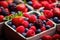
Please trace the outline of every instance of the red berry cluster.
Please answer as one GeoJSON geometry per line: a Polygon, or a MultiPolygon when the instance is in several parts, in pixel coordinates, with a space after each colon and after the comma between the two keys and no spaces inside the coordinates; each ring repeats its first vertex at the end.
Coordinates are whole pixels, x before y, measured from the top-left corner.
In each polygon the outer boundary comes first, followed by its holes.
{"type": "Polygon", "coordinates": [[[55,34],[52,36],[48,35],[44,35],[42,38],[42,40],[60,40],[60,34],[55,34]]]}
{"type": "Polygon", "coordinates": [[[27,0],[27,4],[31,5],[34,9],[39,9],[41,7],[45,7],[45,9],[50,9],[55,7],[55,4],[54,3],[58,0],[28,0],[30,1],[27,0]]]}

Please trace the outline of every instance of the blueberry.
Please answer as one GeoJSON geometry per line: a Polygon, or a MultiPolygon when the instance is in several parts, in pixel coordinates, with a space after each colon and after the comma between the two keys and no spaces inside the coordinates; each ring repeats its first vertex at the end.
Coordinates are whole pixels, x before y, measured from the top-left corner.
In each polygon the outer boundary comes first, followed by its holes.
{"type": "Polygon", "coordinates": [[[28,2],[27,3],[27,4],[32,5],[32,2],[30,1],[28,2]]]}
{"type": "Polygon", "coordinates": [[[53,21],[57,23],[58,21],[58,17],[54,17],[53,21]]]}
{"type": "Polygon", "coordinates": [[[12,23],[13,22],[8,22],[8,26],[9,24],[11,27],[12,23]]]}
{"type": "Polygon", "coordinates": [[[30,29],[26,28],[25,31],[26,32],[30,29]]]}
{"type": "Polygon", "coordinates": [[[44,23],[43,26],[46,26],[44,23]]]}
{"type": "Polygon", "coordinates": [[[43,20],[43,24],[46,24],[46,20],[43,20]]]}
{"type": "Polygon", "coordinates": [[[26,37],[26,33],[22,33],[23,36],[26,37]]]}
{"type": "Polygon", "coordinates": [[[13,10],[11,13],[12,14],[16,14],[13,10]]]}
{"type": "Polygon", "coordinates": [[[42,31],[39,29],[37,29],[36,33],[40,33],[42,31]]]}
{"type": "Polygon", "coordinates": [[[34,25],[31,23],[28,25],[28,29],[29,28],[34,25]]]}
{"type": "Polygon", "coordinates": [[[58,23],[60,23],[60,20],[58,20],[58,23]]]}
{"type": "Polygon", "coordinates": [[[28,18],[24,18],[24,20],[28,21],[30,19],[28,18]]]}
{"type": "Polygon", "coordinates": [[[52,26],[46,25],[46,29],[50,29],[51,27],[52,26]]]}
{"type": "Polygon", "coordinates": [[[14,25],[11,26],[13,27],[11,28],[16,29],[16,26],[14,25]]]}

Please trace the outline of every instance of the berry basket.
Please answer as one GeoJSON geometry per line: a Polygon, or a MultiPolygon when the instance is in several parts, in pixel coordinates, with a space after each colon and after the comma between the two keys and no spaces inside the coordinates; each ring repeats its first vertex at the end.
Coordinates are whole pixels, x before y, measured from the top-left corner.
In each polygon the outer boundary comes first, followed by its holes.
{"type": "MultiPolygon", "coordinates": [[[[48,34],[50,34],[50,32],[51,30],[51,34],[53,32],[56,26],[56,24],[50,20],[54,25],[55,26],[47,30],[37,34],[31,37],[27,37],[27,38],[23,36],[23,35],[19,33],[14,29],[10,26],[8,24],[9,21],[5,22],[4,29],[3,27],[4,31],[4,35],[5,34],[7,39],[12,40],[37,40],[41,38],[39,37],[43,37],[42,36],[46,34],[44,33],[48,34]],[[48,32],[49,32],[49,33],[48,33],[48,32]]],[[[29,15],[33,15],[31,13],[33,12],[29,12],[31,14],[29,15]]],[[[36,13],[37,13],[37,12],[36,11],[36,13]]]]}

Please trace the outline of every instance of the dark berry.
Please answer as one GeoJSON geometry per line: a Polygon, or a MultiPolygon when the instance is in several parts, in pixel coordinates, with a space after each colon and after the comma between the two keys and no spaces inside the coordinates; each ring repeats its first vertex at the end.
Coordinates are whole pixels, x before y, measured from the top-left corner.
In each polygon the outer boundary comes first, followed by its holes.
{"type": "Polygon", "coordinates": [[[53,21],[57,23],[58,21],[58,17],[54,17],[53,21]]]}
{"type": "Polygon", "coordinates": [[[42,20],[38,19],[37,20],[34,24],[35,25],[37,29],[41,26],[43,25],[43,24],[42,20]]]}
{"type": "Polygon", "coordinates": [[[14,25],[11,26],[13,27],[11,28],[16,29],[16,26],[14,25]]]}
{"type": "Polygon", "coordinates": [[[28,18],[24,18],[24,20],[28,21],[30,19],[28,18]]]}
{"type": "Polygon", "coordinates": [[[8,22],[8,25],[12,26],[12,22],[8,22]]]}
{"type": "Polygon", "coordinates": [[[26,37],[26,33],[22,33],[22,35],[26,37]]]}
{"type": "Polygon", "coordinates": [[[33,27],[33,23],[30,23],[28,26],[29,29],[32,25],[33,27]]]}
{"type": "Polygon", "coordinates": [[[28,5],[32,5],[32,2],[30,1],[26,3],[30,4],[28,5]]]}
{"type": "Polygon", "coordinates": [[[43,24],[46,24],[46,20],[43,20],[43,24]]]}
{"type": "Polygon", "coordinates": [[[60,23],[60,20],[58,20],[58,23],[60,23]]]}
{"type": "Polygon", "coordinates": [[[15,11],[16,7],[16,4],[14,2],[13,4],[9,4],[8,9],[9,7],[10,11],[15,11]]]}
{"type": "Polygon", "coordinates": [[[38,29],[37,28],[36,33],[40,33],[41,31],[42,30],[38,29]]]}
{"type": "Polygon", "coordinates": [[[26,28],[25,31],[26,32],[30,29],[26,28]]]}
{"type": "Polygon", "coordinates": [[[16,14],[13,10],[11,13],[12,14],[16,14]]]}
{"type": "Polygon", "coordinates": [[[46,29],[50,29],[51,27],[52,26],[46,25],[46,29]]]}

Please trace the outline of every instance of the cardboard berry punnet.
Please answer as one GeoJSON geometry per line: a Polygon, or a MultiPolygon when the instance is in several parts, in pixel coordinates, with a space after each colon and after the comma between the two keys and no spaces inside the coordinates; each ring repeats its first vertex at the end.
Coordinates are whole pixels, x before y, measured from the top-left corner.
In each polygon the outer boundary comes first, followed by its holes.
{"type": "MultiPolygon", "coordinates": [[[[19,33],[9,25],[8,24],[9,21],[5,22],[4,29],[5,31],[4,32],[6,36],[6,38],[8,38],[10,40],[36,40],[40,39],[43,35],[47,34],[52,35],[53,33],[54,31],[55,33],[56,24],[50,20],[54,25],[55,26],[49,29],[39,33],[31,37],[27,37],[27,38],[23,36],[23,35],[19,33]]],[[[29,12],[30,15],[34,15],[33,14],[33,12],[31,12],[29,12]],[[31,14],[31,13],[32,13],[32,14],[31,14]]],[[[35,12],[34,10],[34,13],[37,13],[38,15],[38,12],[35,12]]]]}

